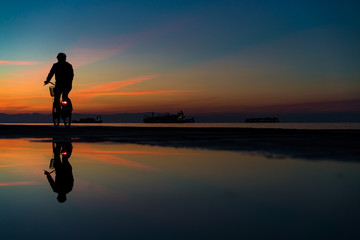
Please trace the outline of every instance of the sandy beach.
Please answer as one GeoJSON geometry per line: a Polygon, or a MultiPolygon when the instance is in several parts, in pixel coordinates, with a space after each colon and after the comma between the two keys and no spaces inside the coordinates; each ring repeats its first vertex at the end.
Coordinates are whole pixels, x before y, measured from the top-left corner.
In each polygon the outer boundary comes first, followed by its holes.
{"type": "Polygon", "coordinates": [[[72,138],[73,141],[88,142],[98,142],[109,141],[123,143],[131,143],[164,146],[239,151],[249,151],[264,154],[269,158],[276,157],[292,157],[310,159],[324,159],[344,161],[360,161],[360,130],[306,130],[284,129],[228,128],[196,128],[132,127],[115,127],[93,126],[73,126],[69,129],[61,128],[55,128],[51,126],[23,125],[0,125],[0,138],[72,138]]]}

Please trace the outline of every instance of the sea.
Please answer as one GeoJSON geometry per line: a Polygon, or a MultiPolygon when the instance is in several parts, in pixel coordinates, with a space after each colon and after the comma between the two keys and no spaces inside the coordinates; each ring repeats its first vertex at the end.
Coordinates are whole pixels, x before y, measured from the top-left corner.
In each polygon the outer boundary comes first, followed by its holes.
{"type": "MultiPolygon", "coordinates": [[[[141,144],[106,142],[82,142],[67,138],[25,139],[0,139],[0,239],[50,239],[54,240],[71,239],[213,239],[327,239],[360,239],[359,223],[360,219],[360,161],[344,161],[338,158],[319,159],[293,158],[280,155],[268,155],[254,152],[172,147],[141,144]]],[[[191,127],[325,129],[360,129],[360,123],[278,123],[274,124],[222,123],[158,124],[128,123],[103,123],[99,124],[77,124],[73,125],[135,127],[191,127]]],[[[27,125],[52,125],[42,123],[27,125]]],[[[24,125],[23,122],[10,125],[24,125]]]]}
{"type": "MultiPolygon", "coordinates": [[[[268,128],[291,129],[350,129],[360,129],[360,122],[297,122],[293,122],[289,123],[183,123],[179,124],[173,123],[73,123],[72,126],[99,126],[122,127],[167,127],[190,128],[268,128]]],[[[0,123],[0,124],[5,125],[52,125],[52,123],[0,123]]]]}

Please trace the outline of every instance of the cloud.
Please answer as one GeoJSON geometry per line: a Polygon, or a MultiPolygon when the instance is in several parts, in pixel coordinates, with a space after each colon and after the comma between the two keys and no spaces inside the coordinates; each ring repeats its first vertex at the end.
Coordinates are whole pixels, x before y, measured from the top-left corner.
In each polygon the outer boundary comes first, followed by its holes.
{"type": "Polygon", "coordinates": [[[39,64],[42,62],[32,61],[12,61],[0,60],[0,65],[34,65],[39,64]]]}
{"type": "Polygon", "coordinates": [[[97,45],[97,44],[87,39],[81,41],[71,48],[66,50],[69,60],[75,68],[78,68],[89,65],[94,63],[120,54],[126,50],[133,48],[136,44],[146,36],[148,37],[156,33],[160,34],[161,32],[154,30],[147,30],[149,31],[139,32],[139,33],[122,36],[118,36],[108,39],[102,39],[100,45],[94,47],[93,45],[97,45]]]}
{"type": "Polygon", "coordinates": [[[93,97],[105,95],[148,95],[159,94],[157,95],[184,93],[198,92],[201,90],[153,90],[135,91],[123,92],[115,91],[123,87],[142,82],[148,80],[153,79],[159,76],[161,76],[158,74],[154,75],[137,77],[126,80],[113,82],[99,85],[89,88],[76,91],[76,96],[83,95],[89,97],[93,97]]]}
{"type": "Polygon", "coordinates": [[[148,75],[150,76],[145,76],[137,77],[125,80],[119,81],[98,85],[97,86],[85,89],[80,90],[75,93],[79,95],[83,94],[85,95],[99,93],[110,92],[126,86],[142,82],[146,80],[152,79],[160,75],[148,75]]]}
{"type": "MultiPolygon", "coordinates": [[[[43,165],[48,165],[48,163],[29,163],[25,164],[12,164],[4,165],[0,165],[0,168],[14,167],[25,166],[43,165]]],[[[14,154],[14,155],[11,156],[13,157],[18,157],[18,154],[14,154]]],[[[0,155],[3,157],[4,157],[4,155],[0,155]]]]}
{"type": "Polygon", "coordinates": [[[169,33],[185,26],[190,23],[193,19],[188,18],[176,21],[172,21],[164,24],[160,26],[149,29],[142,31],[123,35],[123,34],[112,37],[101,38],[95,39],[82,39],[72,47],[66,50],[69,60],[73,65],[76,68],[82,67],[117,55],[140,44],[143,41],[147,41],[150,39],[156,38],[169,33]]]}
{"type": "Polygon", "coordinates": [[[152,90],[148,91],[139,91],[121,92],[104,92],[92,93],[92,96],[96,96],[113,95],[170,95],[186,93],[200,92],[200,90],[152,90]]]}
{"type": "Polygon", "coordinates": [[[113,45],[115,46],[103,46],[99,48],[80,48],[74,47],[76,48],[67,50],[68,54],[68,58],[74,67],[75,68],[77,68],[85,66],[113,56],[116,56],[129,47],[130,46],[117,46],[113,45]]]}
{"type": "Polygon", "coordinates": [[[35,182],[28,181],[24,181],[22,182],[0,182],[0,186],[17,186],[32,185],[39,185],[39,183],[35,182]]]}
{"type": "Polygon", "coordinates": [[[106,150],[108,151],[102,150],[97,150],[93,148],[88,148],[90,149],[82,150],[77,150],[77,153],[81,153],[94,154],[125,154],[138,155],[157,156],[170,156],[189,155],[199,155],[196,153],[186,153],[176,152],[168,151],[170,152],[162,151],[153,151],[133,150],[110,150],[112,151],[106,150]]]}

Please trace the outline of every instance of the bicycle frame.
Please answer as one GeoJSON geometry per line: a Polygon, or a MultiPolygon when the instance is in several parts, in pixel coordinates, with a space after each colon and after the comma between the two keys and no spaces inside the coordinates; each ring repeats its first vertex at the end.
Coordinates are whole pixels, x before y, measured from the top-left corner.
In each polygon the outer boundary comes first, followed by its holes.
{"type": "MultiPolygon", "coordinates": [[[[55,97],[54,90],[50,89],[54,87],[51,86],[49,87],[51,96],[53,101],[52,113],[53,121],[55,127],[59,127],[60,123],[60,119],[62,118],[64,122],[65,127],[69,128],[71,124],[71,121],[72,111],[69,105],[70,103],[70,99],[61,101],[60,100],[57,102],[55,101],[55,97]]],[[[56,85],[54,83],[50,82],[52,85],[56,85]]]]}

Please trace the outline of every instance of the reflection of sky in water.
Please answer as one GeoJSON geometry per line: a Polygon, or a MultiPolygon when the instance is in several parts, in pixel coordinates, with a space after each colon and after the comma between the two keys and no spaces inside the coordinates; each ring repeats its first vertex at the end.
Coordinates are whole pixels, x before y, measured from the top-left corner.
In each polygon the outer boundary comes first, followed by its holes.
{"type": "Polygon", "coordinates": [[[267,159],[259,155],[235,152],[188,149],[109,143],[73,143],[73,153],[69,160],[73,168],[74,188],[67,196],[67,201],[61,205],[56,199],[57,194],[52,191],[43,173],[44,169],[49,171],[49,164],[53,154],[51,142],[29,142],[28,140],[4,139],[0,141],[0,177],[1,239],[22,239],[26,238],[49,239],[71,238],[86,239],[154,238],[159,239],[205,239],[210,237],[217,239],[263,238],[290,239],[330,239],[359,237],[356,227],[360,219],[359,201],[360,197],[360,164],[325,161],[310,161],[290,159],[267,159]]]}

